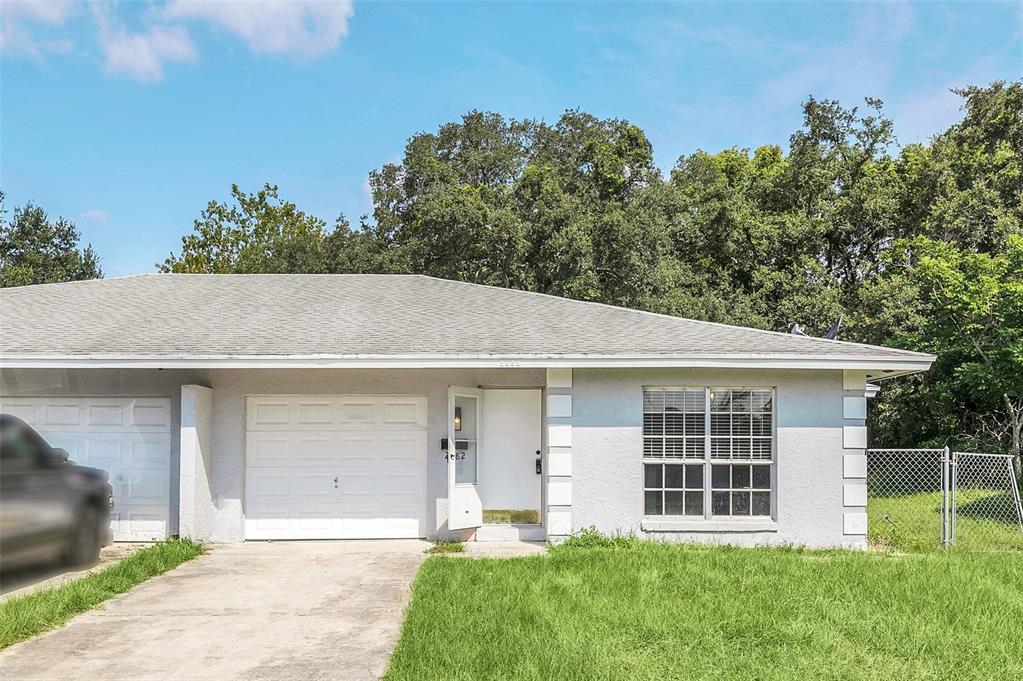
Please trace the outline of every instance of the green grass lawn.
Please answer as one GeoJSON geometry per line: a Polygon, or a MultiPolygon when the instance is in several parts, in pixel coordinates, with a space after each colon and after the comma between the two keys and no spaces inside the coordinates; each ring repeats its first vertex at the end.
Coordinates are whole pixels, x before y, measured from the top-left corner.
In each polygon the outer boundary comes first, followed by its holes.
{"type": "Polygon", "coordinates": [[[442,557],[429,558],[419,571],[402,633],[385,678],[390,681],[433,679],[812,679],[1010,679],[1023,675],[1023,558],[1017,553],[930,552],[913,554],[678,546],[635,542],[622,548],[555,548],[550,555],[508,559],[449,560],[442,557]]]}
{"type": "Polygon", "coordinates": [[[0,604],[0,649],[63,624],[72,617],[95,607],[107,599],[129,590],[135,585],[200,555],[204,551],[202,546],[188,540],[168,540],[141,549],[107,567],[60,586],[9,599],[0,604]]]}
{"type": "MultiPolygon", "coordinates": [[[[887,496],[871,496],[868,500],[868,541],[872,546],[916,551],[940,549],[942,496],[939,491],[887,496]]],[[[1015,521],[1016,513],[1009,493],[977,488],[963,487],[956,492],[958,507],[955,550],[1023,550],[1023,532],[1015,521]]]]}
{"type": "Polygon", "coordinates": [[[440,554],[463,553],[465,549],[463,542],[455,541],[439,541],[425,551],[426,553],[433,554],[440,554]]]}

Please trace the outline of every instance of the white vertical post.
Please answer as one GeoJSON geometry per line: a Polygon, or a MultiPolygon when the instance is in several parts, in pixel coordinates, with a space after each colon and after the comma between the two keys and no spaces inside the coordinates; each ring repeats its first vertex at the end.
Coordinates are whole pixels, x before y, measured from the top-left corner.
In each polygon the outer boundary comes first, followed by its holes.
{"type": "Polygon", "coordinates": [[[942,537],[941,542],[943,547],[948,547],[950,539],[950,529],[949,525],[950,521],[949,496],[950,478],[950,450],[948,446],[945,446],[942,453],[942,469],[941,473],[942,481],[942,537]]]}
{"type": "Polygon", "coordinates": [[[181,390],[180,458],[179,495],[179,536],[206,542],[212,534],[214,519],[212,473],[212,422],[213,389],[197,385],[183,385],[181,390]]]}
{"type": "Polygon", "coordinates": [[[950,544],[955,544],[956,538],[957,504],[957,469],[958,457],[957,453],[953,453],[951,460],[951,509],[950,514],[951,518],[950,525],[950,544]]]}
{"type": "Polygon", "coordinates": [[[1007,457],[1006,461],[1008,469],[1008,475],[1016,509],[1020,528],[1023,532],[1023,502],[1021,499],[1020,492],[1015,473],[1012,457],[1007,457]]]}

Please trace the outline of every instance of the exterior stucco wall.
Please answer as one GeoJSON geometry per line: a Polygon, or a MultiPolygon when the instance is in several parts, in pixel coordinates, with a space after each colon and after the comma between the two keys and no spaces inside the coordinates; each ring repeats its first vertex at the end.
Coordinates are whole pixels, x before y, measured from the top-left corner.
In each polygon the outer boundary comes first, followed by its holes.
{"type": "Polygon", "coordinates": [[[427,530],[430,537],[447,536],[445,524],[447,469],[439,441],[447,435],[447,393],[449,385],[496,387],[544,387],[543,369],[479,369],[379,370],[309,369],[297,370],[214,370],[96,369],[92,370],[4,369],[0,371],[0,396],[88,396],[169,397],[172,408],[170,498],[170,534],[179,534],[181,469],[182,387],[192,385],[212,387],[212,456],[203,455],[203,466],[209,466],[212,476],[212,520],[203,520],[203,532],[212,541],[239,541],[243,539],[245,399],[248,395],[281,394],[424,394],[428,399],[427,530]]]}
{"type": "Polygon", "coordinates": [[[865,536],[843,534],[843,425],[843,376],[841,371],[775,371],[672,369],[575,369],[572,393],[572,527],[575,531],[592,526],[604,532],[642,533],[651,538],[743,544],[792,544],[812,546],[865,546],[865,536]],[[756,531],[746,531],[736,522],[724,524],[705,523],[706,530],[694,531],[690,521],[678,532],[669,525],[662,531],[649,531],[655,524],[647,522],[644,530],[642,446],[642,386],[730,386],[775,387],[777,435],[775,523],[756,522],[756,531]]]}
{"type": "Polygon", "coordinates": [[[548,387],[543,409],[550,428],[544,428],[546,500],[548,532],[556,538],[592,525],[605,532],[641,532],[656,539],[865,547],[865,536],[857,526],[842,523],[848,512],[863,513],[857,502],[843,501],[843,487],[858,476],[848,471],[850,450],[862,458],[862,450],[843,449],[843,426],[862,423],[844,415],[844,397],[863,394],[844,386],[842,371],[778,371],[670,369],[575,369],[570,384],[550,383],[544,369],[416,370],[78,370],[0,369],[0,394],[14,396],[138,396],[171,398],[172,413],[170,533],[179,533],[181,446],[181,387],[193,384],[212,388],[212,456],[203,458],[212,475],[212,507],[209,538],[215,541],[237,541],[243,539],[245,397],[253,394],[414,394],[428,397],[428,493],[427,528],[431,537],[446,535],[444,512],[447,471],[439,441],[446,436],[447,386],[548,387]],[[642,387],[646,385],[770,386],[777,387],[777,455],[776,524],[753,531],[703,531],[644,531],[642,461],[642,387]],[[550,441],[552,435],[562,439],[570,432],[568,441],[550,441]]]}

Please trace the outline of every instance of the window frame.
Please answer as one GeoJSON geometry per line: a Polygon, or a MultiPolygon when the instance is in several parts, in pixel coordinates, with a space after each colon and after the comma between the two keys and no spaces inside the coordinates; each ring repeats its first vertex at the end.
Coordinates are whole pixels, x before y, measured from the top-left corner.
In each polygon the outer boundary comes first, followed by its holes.
{"type": "Polygon", "coordinates": [[[641,474],[643,482],[641,494],[641,505],[644,521],[693,521],[701,523],[756,522],[775,522],[777,515],[777,470],[779,453],[777,432],[778,414],[778,388],[772,385],[642,385],[641,451],[641,474]],[[721,458],[714,458],[712,448],[711,417],[711,391],[717,389],[771,391],[770,434],[771,458],[767,460],[752,458],[752,451],[749,459],[721,458]],[[685,456],[669,456],[662,450],[661,456],[652,456],[647,454],[645,429],[643,423],[646,417],[646,394],[648,390],[674,391],[699,390],[704,391],[704,452],[698,459],[685,456]],[[713,501],[712,470],[713,465],[733,465],[731,464],[765,466],[769,469],[770,513],[766,515],[746,515],[713,515],[713,501]],[[647,515],[646,510],[646,492],[662,490],[662,510],[664,510],[664,474],[662,470],[662,488],[648,488],[646,484],[646,464],[703,465],[703,501],[704,511],[702,515],[647,515]]]}

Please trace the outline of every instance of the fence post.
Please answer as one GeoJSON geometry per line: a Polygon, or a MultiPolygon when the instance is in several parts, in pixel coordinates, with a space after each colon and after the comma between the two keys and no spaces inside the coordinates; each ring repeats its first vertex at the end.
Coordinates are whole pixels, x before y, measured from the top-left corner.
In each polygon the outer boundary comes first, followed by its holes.
{"type": "Polygon", "coordinates": [[[951,498],[950,519],[950,544],[954,545],[956,541],[957,509],[958,466],[958,453],[952,453],[951,464],[951,498]]]}
{"type": "Polygon", "coordinates": [[[945,446],[942,453],[942,470],[941,474],[942,494],[942,532],[941,543],[943,548],[948,546],[950,542],[950,520],[949,499],[950,477],[950,450],[948,446],[945,446]]]}
{"type": "Polygon", "coordinates": [[[1009,479],[1014,502],[1021,530],[1023,532],[1023,502],[1021,499],[1020,491],[1015,474],[1012,457],[1006,459],[1009,472],[1009,479]]]}

